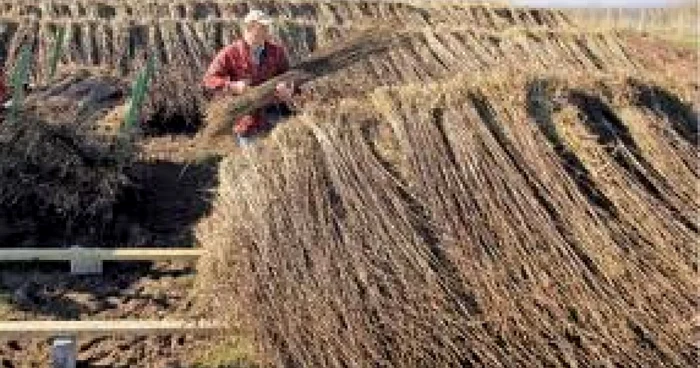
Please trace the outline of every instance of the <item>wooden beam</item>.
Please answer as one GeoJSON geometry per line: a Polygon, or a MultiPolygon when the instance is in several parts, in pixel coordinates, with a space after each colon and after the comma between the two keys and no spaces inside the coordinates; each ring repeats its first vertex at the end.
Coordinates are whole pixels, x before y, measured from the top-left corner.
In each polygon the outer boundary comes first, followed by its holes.
{"type": "Polygon", "coordinates": [[[23,262],[58,261],[69,261],[71,265],[71,273],[77,275],[94,275],[101,274],[103,270],[103,262],[108,261],[182,261],[195,260],[204,254],[203,249],[187,248],[87,248],[74,247],[70,248],[0,248],[0,262],[23,262]]]}
{"type": "Polygon", "coordinates": [[[93,336],[138,336],[184,334],[192,334],[205,335],[224,330],[223,324],[209,321],[186,321],[164,320],[123,320],[119,321],[20,321],[0,322],[0,338],[7,339],[52,338],[64,336],[72,337],[93,336]]]}
{"type": "Polygon", "coordinates": [[[81,248],[75,247],[73,248],[0,248],[0,262],[37,261],[61,261],[84,260],[84,259],[106,261],[156,261],[179,260],[195,260],[204,254],[204,250],[200,248],[81,248]]]}

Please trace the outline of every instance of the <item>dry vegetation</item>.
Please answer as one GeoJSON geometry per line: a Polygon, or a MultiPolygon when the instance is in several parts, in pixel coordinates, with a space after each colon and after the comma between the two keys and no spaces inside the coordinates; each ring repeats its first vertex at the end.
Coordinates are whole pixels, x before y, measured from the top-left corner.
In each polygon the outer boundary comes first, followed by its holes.
{"type": "Polygon", "coordinates": [[[692,1],[684,2],[677,2],[673,6],[662,8],[644,8],[570,9],[565,12],[576,20],[590,27],[602,27],[633,30],[670,35],[677,35],[698,36],[697,22],[699,13],[698,5],[692,1]]]}
{"type": "Polygon", "coordinates": [[[612,29],[619,31],[637,33],[643,33],[659,39],[672,42],[676,45],[695,51],[700,47],[700,29],[699,25],[700,15],[700,9],[696,1],[676,1],[668,7],[660,8],[613,8],[603,9],[599,8],[589,9],[569,9],[564,12],[573,22],[592,29],[612,29]]]}
{"type": "MultiPolygon", "coordinates": [[[[131,76],[149,54],[157,59],[159,72],[147,102],[144,125],[223,126],[250,103],[243,99],[222,100],[204,114],[205,98],[197,82],[212,53],[241,33],[238,19],[252,7],[264,8],[277,19],[276,34],[290,48],[296,74],[305,81],[296,116],[250,150],[223,150],[212,214],[198,226],[198,242],[211,252],[198,271],[202,300],[212,314],[225,317],[252,345],[261,366],[296,367],[452,367],[627,366],[688,367],[698,363],[694,321],[697,304],[697,194],[698,84],[688,79],[697,57],[634,35],[583,29],[562,12],[511,8],[496,5],[414,4],[399,2],[261,1],[251,2],[40,2],[0,2],[0,38],[6,42],[6,65],[13,65],[23,41],[34,45],[37,57],[34,80],[45,81],[42,59],[50,49],[54,27],[68,27],[68,52],[61,60],[61,70],[111,71],[111,79],[131,76]]],[[[122,119],[119,109],[97,123],[98,128],[122,119]]],[[[201,149],[210,143],[195,135],[187,143],[201,149]]],[[[140,144],[147,151],[153,141],[140,144]]]]}
{"type": "Polygon", "coordinates": [[[1,237],[5,240],[8,235],[19,231],[26,219],[54,219],[53,226],[58,227],[57,232],[71,232],[75,227],[87,226],[98,228],[112,220],[114,206],[129,181],[124,171],[131,165],[137,154],[137,149],[131,141],[116,136],[111,132],[104,134],[90,124],[108,112],[121,97],[120,83],[110,78],[92,77],[78,73],[64,78],[59,78],[54,86],[38,91],[25,101],[17,119],[0,120],[0,198],[1,237]]]}
{"type": "Polygon", "coordinates": [[[666,75],[635,54],[639,45],[613,33],[580,31],[563,22],[556,26],[517,25],[489,30],[452,24],[434,25],[422,31],[373,32],[375,50],[336,72],[322,73],[306,87],[317,96],[299,117],[253,150],[226,159],[220,168],[220,186],[213,216],[200,228],[200,240],[213,253],[201,271],[208,291],[215,311],[228,310],[232,323],[256,340],[261,361],[277,366],[442,366],[689,366],[698,361],[692,340],[697,240],[696,156],[697,122],[697,85],[666,75]]]}
{"type": "Polygon", "coordinates": [[[495,76],[477,84],[467,79],[429,89],[405,87],[377,91],[369,100],[343,101],[331,111],[326,106],[310,110],[255,150],[225,160],[220,171],[221,184],[214,216],[202,227],[201,240],[213,253],[204,282],[218,281],[212,291],[216,310],[233,310],[231,320],[257,339],[265,360],[278,366],[442,366],[594,366],[598,365],[689,366],[696,360],[691,333],[694,312],[696,223],[697,199],[693,194],[697,176],[690,124],[698,124],[694,115],[678,114],[690,106],[668,99],[662,82],[628,78],[599,79],[580,76],[569,80],[541,74],[504,80],[495,76]]]}

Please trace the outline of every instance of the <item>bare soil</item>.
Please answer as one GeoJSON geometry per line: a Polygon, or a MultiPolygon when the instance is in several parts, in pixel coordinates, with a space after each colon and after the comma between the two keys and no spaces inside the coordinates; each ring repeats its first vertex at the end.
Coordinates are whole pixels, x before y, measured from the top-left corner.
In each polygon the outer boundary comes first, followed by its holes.
{"type": "MultiPolygon", "coordinates": [[[[173,319],[191,317],[193,304],[190,295],[194,270],[189,265],[164,263],[155,265],[109,265],[102,276],[78,277],[69,275],[64,268],[56,265],[6,267],[0,273],[0,294],[4,300],[0,308],[0,319],[5,320],[103,320],[126,319],[173,319]]],[[[211,343],[212,339],[182,335],[157,337],[108,337],[79,339],[79,367],[188,367],[197,357],[195,353],[211,343]]],[[[0,366],[4,368],[15,367],[45,367],[49,365],[50,346],[47,340],[0,341],[0,366]]]]}

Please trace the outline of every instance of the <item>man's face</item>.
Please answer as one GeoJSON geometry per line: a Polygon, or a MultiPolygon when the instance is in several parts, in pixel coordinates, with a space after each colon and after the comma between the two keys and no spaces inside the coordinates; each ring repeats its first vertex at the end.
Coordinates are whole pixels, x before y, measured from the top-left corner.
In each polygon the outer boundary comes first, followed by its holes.
{"type": "Polygon", "coordinates": [[[251,43],[255,45],[261,45],[268,39],[269,35],[269,31],[268,27],[260,23],[256,22],[252,22],[247,25],[246,30],[246,39],[251,43]]]}

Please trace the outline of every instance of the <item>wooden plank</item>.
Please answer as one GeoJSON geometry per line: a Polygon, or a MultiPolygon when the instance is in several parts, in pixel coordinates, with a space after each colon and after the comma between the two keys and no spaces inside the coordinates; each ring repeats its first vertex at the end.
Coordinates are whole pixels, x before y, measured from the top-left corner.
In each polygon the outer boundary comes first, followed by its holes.
{"type": "Polygon", "coordinates": [[[146,320],[123,320],[119,321],[20,321],[0,322],[0,338],[22,339],[33,338],[49,338],[63,336],[137,336],[183,334],[193,334],[204,335],[213,333],[224,329],[223,325],[215,322],[207,321],[146,320]]]}
{"type": "Polygon", "coordinates": [[[60,261],[83,260],[85,259],[107,261],[156,261],[179,260],[195,260],[204,254],[204,249],[186,248],[69,248],[0,248],[0,262],[35,261],[60,261]]]}

